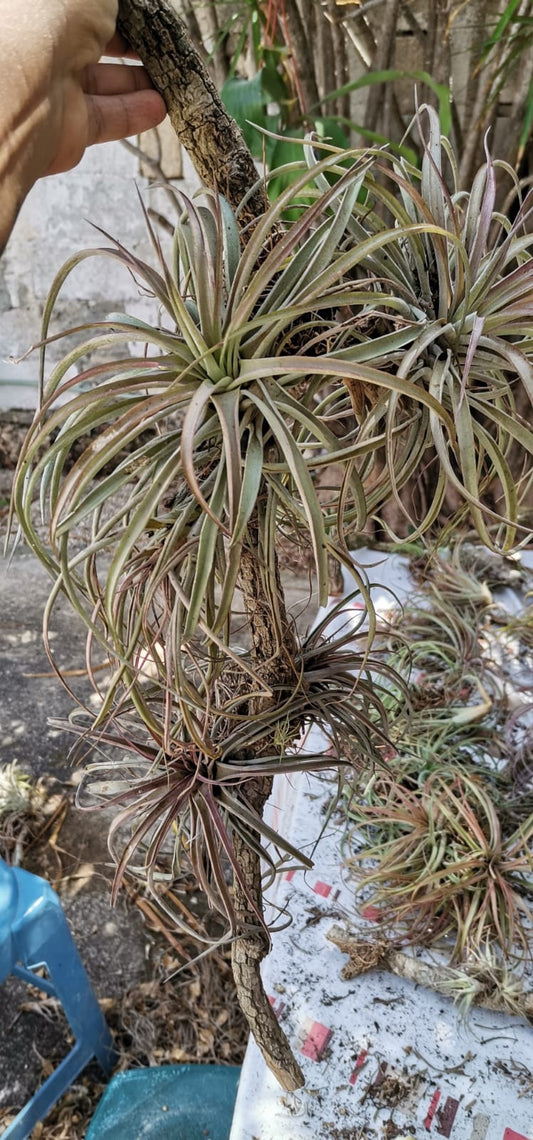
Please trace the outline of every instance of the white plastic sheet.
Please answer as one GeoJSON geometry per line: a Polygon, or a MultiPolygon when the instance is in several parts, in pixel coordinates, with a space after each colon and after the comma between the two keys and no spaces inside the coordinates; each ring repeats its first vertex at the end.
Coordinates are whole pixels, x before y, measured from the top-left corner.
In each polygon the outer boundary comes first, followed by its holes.
{"type": "MultiPolygon", "coordinates": [[[[295,871],[278,880],[270,901],[278,908],[287,907],[294,919],[291,926],[274,936],[274,948],[264,964],[264,981],[271,1001],[305,1073],[306,1087],[294,1094],[283,1094],[252,1041],[249,1045],[241,1079],[230,1140],[417,1140],[446,1137],[452,1140],[533,1140],[533,1040],[529,1024],[517,1018],[474,1008],[468,1025],[462,1023],[451,1000],[386,972],[373,972],[346,982],[340,976],[347,959],[325,936],[334,924],[354,917],[353,883],[346,882],[340,857],[338,824],[330,822],[315,849],[314,842],[324,825],[324,809],[332,791],[324,777],[299,776],[277,780],[269,807],[270,821],[315,861],[311,872],[295,871]]],[[[388,585],[402,601],[412,589],[404,560],[395,557],[367,571],[375,584],[374,600],[381,590],[386,603],[388,585]]],[[[363,555],[367,564],[380,561],[372,551],[363,555]]]]}

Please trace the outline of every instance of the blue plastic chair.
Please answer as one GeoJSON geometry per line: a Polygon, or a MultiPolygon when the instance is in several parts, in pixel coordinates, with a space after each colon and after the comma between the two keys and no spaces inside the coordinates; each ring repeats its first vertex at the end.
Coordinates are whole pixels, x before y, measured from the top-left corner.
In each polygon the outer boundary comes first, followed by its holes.
{"type": "Polygon", "coordinates": [[[96,1058],[107,1076],[116,1062],[110,1034],[73,940],[58,897],[46,881],[21,869],[9,867],[0,857],[0,985],[11,973],[57,998],[61,1004],[75,1039],[75,1045],[53,1073],[46,1080],[3,1133],[2,1140],[27,1140],[36,1124],[42,1120],[91,1059],[96,1058]],[[33,971],[45,966],[48,977],[41,977],[33,971]]]}

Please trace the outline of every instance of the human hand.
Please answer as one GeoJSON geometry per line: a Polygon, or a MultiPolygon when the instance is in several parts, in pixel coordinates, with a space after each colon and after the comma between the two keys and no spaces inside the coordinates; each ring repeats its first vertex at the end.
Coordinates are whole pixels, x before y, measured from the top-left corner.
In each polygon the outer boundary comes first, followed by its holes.
{"type": "Polygon", "coordinates": [[[125,46],[115,34],[118,0],[0,0],[1,57],[0,70],[0,250],[5,241],[22,200],[37,178],[69,169],[79,162],[87,146],[141,132],[160,123],[166,114],[163,99],[152,89],[144,68],[127,64],[98,62],[107,51],[115,56],[125,55],[125,46]]]}
{"type": "MultiPolygon", "coordinates": [[[[165,118],[166,109],[163,99],[153,88],[144,67],[122,63],[98,62],[89,63],[79,71],[71,71],[63,78],[62,90],[57,94],[60,101],[59,115],[60,123],[56,133],[57,147],[46,173],[53,174],[70,169],[79,162],[86,148],[96,143],[117,140],[140,133],[158,125],[165,118]]],[[[103,51],[106,57],[123,59],[131,55],[118,35],[114,35],[103,51]]]]}

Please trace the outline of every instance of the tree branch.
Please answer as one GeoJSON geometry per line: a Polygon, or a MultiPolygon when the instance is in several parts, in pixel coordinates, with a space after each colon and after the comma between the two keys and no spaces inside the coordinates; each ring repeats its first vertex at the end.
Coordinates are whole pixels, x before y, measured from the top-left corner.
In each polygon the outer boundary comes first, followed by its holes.
{"type": "MultiPolygon", "coordinates": [[[[238,833],[234,832],[232,840],[245,888],[234,875],[233,899],[237,923],[237,936],[232,945],[232,965],[239,1001],[267,1065],[285,1089],[292,1092],[304,1084],[304,1077],[264,990],[259,966],[269,949],[267,932],[258,922],[257,916],[263,909],[260,860],[257,854],[238,833]]],[[[296,647],[293,630],[286,612],[275,552],[272,565],[268,565],[263,545],[265,518],[260,505],[265,492],[264,486],[258,497],[258,504],[248,527],[247,540],[242,552],[240,577],[247,622],[251,637],[254,668],[267,688],[274,692],[271,698],[257,698],[250,700],[250,717],[257,715],[265,705],[276,701],[294,672],[293,663],[296,647]]],[[[243,802],[261,817],[272,787],[271,776],[247,781],[242,792],[243,802]]],[[[255,756],[270,753],[272,746],[271,739],[260,740],[254,749],[255,756]]],[[[292,734],[297,738],[300,726],[292,734]]]]}
{"type": "MultiPolygon", "coordinates": [[[[349,956],[349,962],[342,968],[341,975],[346,981],[375,969],[387,970],[403,978],[447,996],[453,996],[453,981],[458,972],[444,966],[435,966],[395,948],[390,942],[370,941],[356,935],[347,933],[338,926],[333,926],[327,935],[328,940],[335,944],[341,952],[349,956]]],[[[489,1010],[506,1013],[513,1012],[530,1020],[533,1018],[533,993],[524,991],[517,996],[512,1010],[495,984],[488,979],[486,983],[480,985],[477,992],[473,991],[472,1004],[489,1010]]]]}
{"type": "MultiPolygon", "coordinates": [[[[165,100],[173,126],[188,151],[202,182],[225,196],[235,209],[258,180],[254,162],[237,126],[226,111],[200,57],[187,35],[186,29],[167,0],[120,0],[119,28],[131,47],[138,52],[153,82],[165,100]]],[[[266,995],[260,973],[260,964],[269,948],[268,934],[257,918],[263,911],[260,859],[255,851],[236,830],[232,839],[240,876],[234,875],[233,894],[237,934],[232,946],[232,964],[238,999],[267,1064],[283,1087],[292,1091],[304,1085],[304,1077],[266,995]]],[[[293,634],[287,616],[274,550],[270,564],[262,545],[261,511],[259,506],[250,522],[241,564],[241,580],[255,666],[265,685],[275,693],[287,678],[295,650],[293,634]]],[[[271,789],[271,778],[246,781],[240,795],[260,818],[271,789]]],[[[245,223],[257,220],[269,204],[262,188],[252,192],[240,221],[245,223]]],[[[258,711],[250,699],[250,715],[258,711]]],[[[261,744],[254,752],[260,754],[261,744]]]]}
{"type": "MultiPolygon", "coordinates": [[[[253,159],[238,127],[223,105],[214,84],[189,36],[183,23],[168,0],[120,0],[118,28],[133,50],[138,53],[155,87],[164,98],[173,127],[190,155],[198,176],[205,185],[223,195],[235,210],[241,204],[243,197],[257,184],[258,176],[253,159]]],[[[242,219],[244,223],[257,219],[267,208],[267,200],[263,188],[259,185],[251,195],[242,219]]]]}

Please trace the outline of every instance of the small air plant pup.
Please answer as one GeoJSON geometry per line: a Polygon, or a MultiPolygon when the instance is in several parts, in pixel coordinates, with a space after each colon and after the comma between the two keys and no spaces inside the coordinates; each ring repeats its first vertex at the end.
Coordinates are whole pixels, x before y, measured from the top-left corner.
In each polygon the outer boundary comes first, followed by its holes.
{"type": "Polygon", "coordinates": [[[0,765],[0,854],[16,867],[22,863],[24,845],[28,838],[43,821],[46,805],[45,791],[40,782],[36,784],[28,773],[21,769],[17,759],[0,765]]]}
{"type": "Polygon", "coordinates": [[[26,813],[31,809],[32,797],[32,784],[29,775],[21,770],[16,760],[0,766],[0,818],[10,817],[26,813]]]}

